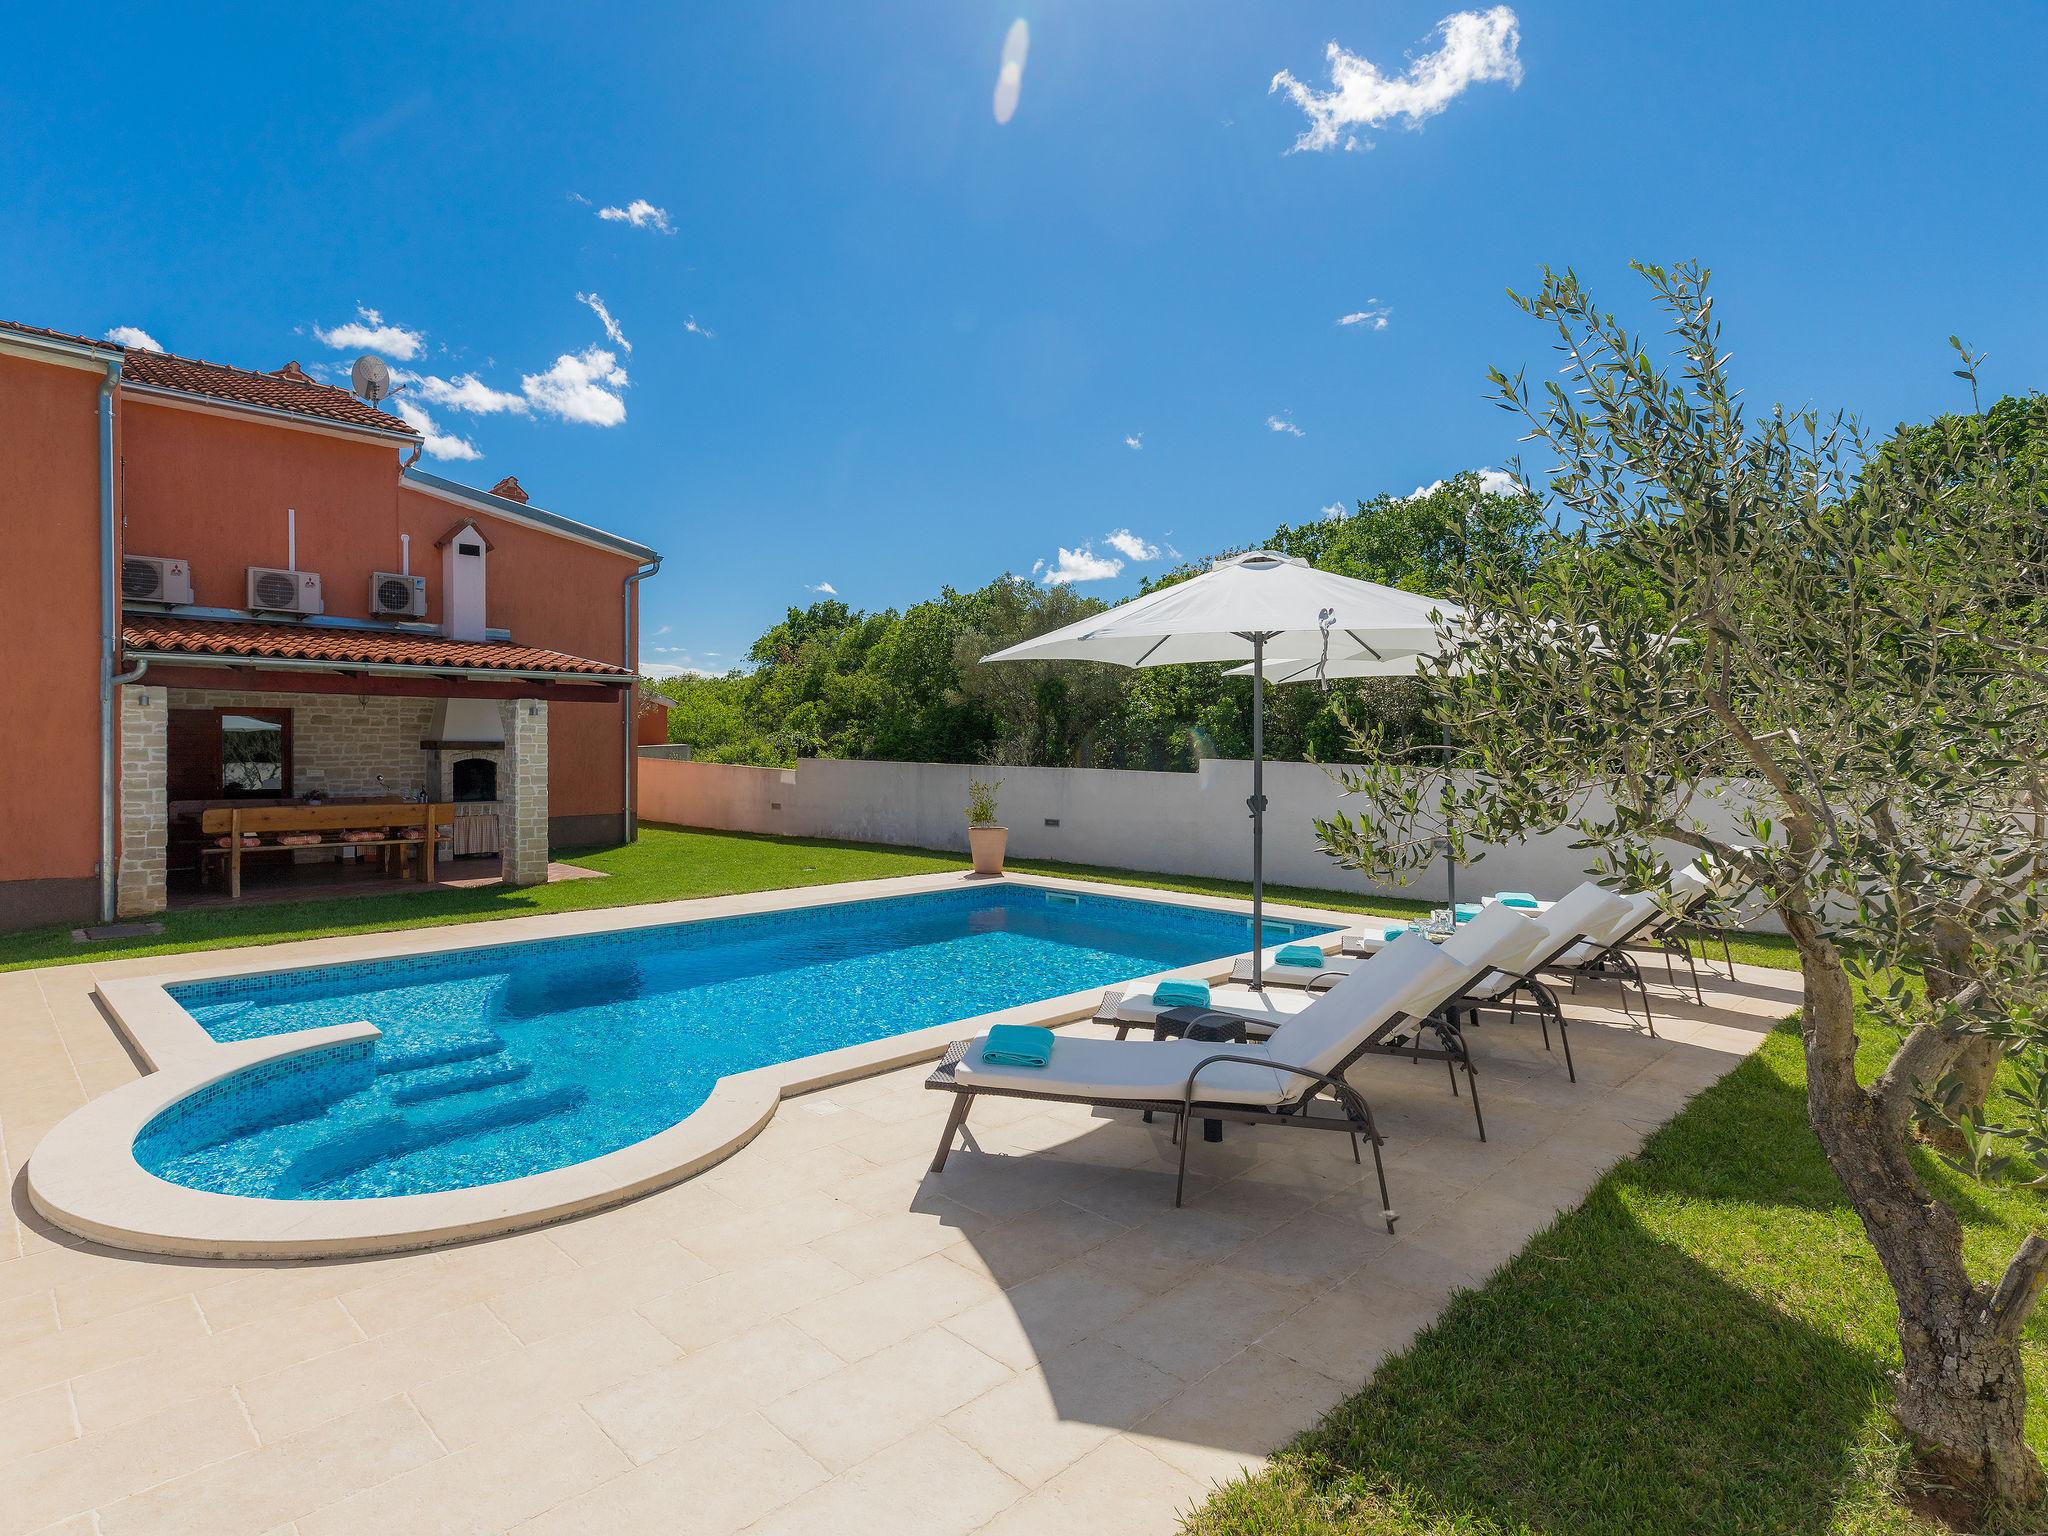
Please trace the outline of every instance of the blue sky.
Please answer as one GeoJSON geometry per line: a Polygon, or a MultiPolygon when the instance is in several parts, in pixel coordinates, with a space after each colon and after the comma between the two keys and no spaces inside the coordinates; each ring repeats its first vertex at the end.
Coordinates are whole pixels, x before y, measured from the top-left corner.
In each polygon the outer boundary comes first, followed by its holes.
{"type": "Polygon", "coordinates": [[[1526,4],[1460,13],[1448,4],[1012,3],[818,3],[621,10],[510,5],[207,10],[40,7],[13,20],[15,68],[0,83],[0,314],[82,333],[134,325],[171,350],[254,367],[346,362],[373,331],[450,453],[426,466],[481,486],[515,472],[539,504],[646,540],[669,557],[645,599],[647,661],[720,670],[813,586],[876,609],[1014,572],[1104,572],[1081,589],[1119,598],[1169,550],[1203,554],[1363,497],[1507,459],[1513,431],[1483,397],[1486,364],[1547,366],[1542,336],[1502,296],[1549,264],[1575,265],[1610,305],[1641,313],[1628,259],[1705,260],[1751,397],[1849,406],[1880,426],[1961,403],[1943,340],[1953,330],[1987,352],[1993,390],[2039,387],[2048,331],[2043,275],[2048,7],[1526,4]],[[1008,122],[995,109],[1005,43],[1021,19],[1029,37],[1008,122]]]}

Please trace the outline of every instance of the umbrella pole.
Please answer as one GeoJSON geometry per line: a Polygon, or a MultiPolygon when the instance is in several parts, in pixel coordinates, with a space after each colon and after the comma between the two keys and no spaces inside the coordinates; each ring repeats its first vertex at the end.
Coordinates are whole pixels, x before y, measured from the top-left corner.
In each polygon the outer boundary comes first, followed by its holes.
{"type": "Polygon", "coordinates": [[[1456,865],[1454,860],[1450,823],[1454,802],[1450,778],[1453,751],[1450,728],[1447,723],[1443,732],[1443,749],[1445,769],[1445,786],[1443,794],[1444,824],[1443,835],[1446,873],[1453,932],[1457,929],[1456,865]]]}
{"type": "Polygon", "coordinates": [[[1263,754],[1263,656],[1264,634],[1256,633],[1250,636],[1253,650],[1252,700],[1252,793],[1249,802],[1253,831],[1252,990],[1263,991],[1263,945],[1262,922],[1263,888],[1262,846],[1265,799],[1262,786],[1263,754]]]}

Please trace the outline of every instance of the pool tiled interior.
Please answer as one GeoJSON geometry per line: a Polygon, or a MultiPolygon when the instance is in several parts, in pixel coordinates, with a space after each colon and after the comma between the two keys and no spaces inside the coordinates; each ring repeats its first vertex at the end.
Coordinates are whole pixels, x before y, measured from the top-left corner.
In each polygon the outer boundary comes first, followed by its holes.
{"type": "MultiPolygon", "coordinates": [[[[1222,1144],[1195,1144],[1189,1205],[1175,1211],[1165,1126],[1020,1100],[983,1101],[943,1175],[926,1172],[948,1106],[914,1067],[790,1099],[753,1143],[699,1177],[609,1211],[486,1243],[357,1261],[211,1263],[146,1257],[87,1244],[40,1223],[21,1196],[20,1168],[49,1126],[139,1072],[90,994],[96,980],[168,969],[163,959],[0,974],[0,1167],[14,1196],[0,1230],[0,1532],[545,1532],[1138,1533],[1173,1530],[1188,1506],[1327,1410],[1436,1315],[1453,1289],[1479,1281],[1797,1005],[1796,975],[1746,968],[1708,975],[1705,1007],[1654,984],[1661,1039],[1625,1022],[1610,986],[1571,998],[1576,1086],[1530,1027],[1488,1023],[1475,1036],[1491,1140],[1482,1146],[1440,1072],[1378,1057],[1353,1074],[1384,1123],[1399,1235],[1387,1236],[1345,1140],[1230,1127],[1222,1144]]],[[[337,938],[282,947],[278,963],[314,964],[372,953],[374,940],[337,938]]]]}

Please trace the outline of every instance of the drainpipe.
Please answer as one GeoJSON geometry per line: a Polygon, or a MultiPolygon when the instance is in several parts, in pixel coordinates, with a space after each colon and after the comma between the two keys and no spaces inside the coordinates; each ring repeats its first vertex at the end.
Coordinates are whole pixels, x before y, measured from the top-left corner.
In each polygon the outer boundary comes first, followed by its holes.
{"type": "MultiPolygon", "coordinates": [[[[637,840],[637,817],[633,791],[638,680],[637,676],[624,692],[623,715],[622,795],[624,842],[637,840]]],[[[658,572],[662,562],[658,554],[650,562],[626,577],[622,586],[622,666],[629,665],[628,658],[633,655],[633,587],[658,572]]]]}
{"type": "Polygon", "coordinates": [[[115,823],[114,706],[116,684],[140,676],[140,671],[117,678],[115,670],[120,645],[116,579],[116,548],[117,538],[114,451],[114,395],[121,379],[121,360],[109,359],[98,396],[100,521],[101,525],[100,660],[100,921],[112,923],[116,904],[115,851],[115,823]]]}

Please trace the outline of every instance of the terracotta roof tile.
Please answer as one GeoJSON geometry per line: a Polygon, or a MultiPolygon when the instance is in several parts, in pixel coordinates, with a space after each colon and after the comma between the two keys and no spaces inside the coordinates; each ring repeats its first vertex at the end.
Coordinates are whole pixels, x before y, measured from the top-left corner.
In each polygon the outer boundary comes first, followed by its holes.
{"type": "Polygon", "coordinates": [[[0,329],[121,353],[123,377],[134,383],[222,401],[286,411],[411,439],[418,436],[399,418],[379,411],[340,387],[279,373],[259,372],[141,349],[14,322],[0,321],[0,329]]]}
{"type": "Polygon", "coordinates": [[[123,616],[123,642],[129,651],[205,656],[405,666],[560,673],[602,679],[627,679],[635,675],[618,666],[508,642],[468,642],[397,632],[290,624],[197,619],[145,614],[123,616]]]}

